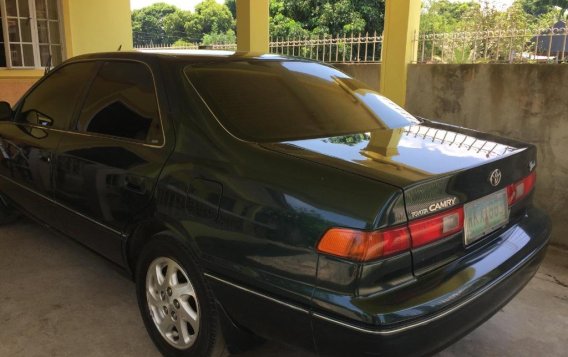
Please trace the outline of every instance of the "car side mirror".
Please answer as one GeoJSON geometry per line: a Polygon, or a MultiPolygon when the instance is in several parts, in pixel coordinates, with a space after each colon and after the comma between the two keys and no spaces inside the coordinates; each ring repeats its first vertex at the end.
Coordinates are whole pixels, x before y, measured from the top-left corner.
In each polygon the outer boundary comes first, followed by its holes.
{"type": "Polygon", "coordinates": [[[13,111],[11,106],[9,103],[5,102],[0,102],[0,121],[4,121],[11,120],[13,115],[13,111]]]}

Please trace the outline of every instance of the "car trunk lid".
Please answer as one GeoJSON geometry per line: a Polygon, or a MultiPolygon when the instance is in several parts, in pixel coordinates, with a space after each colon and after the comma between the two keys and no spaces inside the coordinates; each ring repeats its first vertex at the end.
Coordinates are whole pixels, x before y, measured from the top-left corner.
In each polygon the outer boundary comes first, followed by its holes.
{"type": "MultiPolygon", "coordinates": [[[[516,141],[445,124],[425,121],[420,124],[402,128],[332,137],[262,144],[267,148],[348,171],[399,187],[403,190],[407,216],[409,224],[464,205],[472,212],[472,205],[494,204],[506,194],[507,187],[529,175],[534,169],[536,158],[536,150],[533,146],[516,141]],[[489,196],[489,204],[479,200],[489,196]],[[495,179],[491,182],[492,173],[495,179]]],[[[429,244],[412,249],[415,274],[422,274],[466,254],[475,243],[465,244],[463,230],[457,233],[429,244]]],[[[508,222],[512,221],[521,211],[522,203],[510,208],[508,222]]],[[[476,242],[484,241],[486,236],[492,236],[488,231],[483,233],[476,242]]]]}

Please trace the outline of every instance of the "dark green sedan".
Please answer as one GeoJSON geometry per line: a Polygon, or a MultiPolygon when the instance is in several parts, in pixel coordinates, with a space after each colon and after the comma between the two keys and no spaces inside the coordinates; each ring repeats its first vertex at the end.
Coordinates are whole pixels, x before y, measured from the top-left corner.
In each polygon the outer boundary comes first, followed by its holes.
{"type": "Polygon", "coordinates": [[[70,59],[38,82],[14,107],[0,102],[0,224],[9,224],[21,212],[88,247],[135,279],[139,305],[146,328],[159,350],[166,356],[218,356],[247,349],[262,339],[275,339],[326,356],[428,355],[446,347],[488,319],[518,293],[533,276],[543,258],[551,229],[547,215],[532,205],[536,176],[536,148],[529,144],[415,117],[358,81],[332,67],[301,59],[270,55],[172,51],[93,54],[70,59]]]}

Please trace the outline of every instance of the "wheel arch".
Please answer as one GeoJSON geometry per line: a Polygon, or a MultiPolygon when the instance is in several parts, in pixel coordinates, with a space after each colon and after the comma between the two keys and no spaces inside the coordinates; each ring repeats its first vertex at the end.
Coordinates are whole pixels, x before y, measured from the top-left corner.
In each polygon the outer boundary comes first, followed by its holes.
{"type": "Polygon", "coordinates": [[[124,248],[125,261],[126,261],[130,276],[134,279],[135,275],[138,258],[144,247],[147,243],[157,236],[162,235],[166,235],[174,238],[182,244],[184,244],[196,254],[195,245],[191,243],[192,241],[191,235],[186,232],[185,234],[182,233],[172,225],[158,219],[154,218],[139,223],[133,230],[133,232],[126,241],[124,248]]]}
{"type": "MultiPolygon", "coordinates": [[[[125,254],[130,276],[135,280],[136,274],[136,268],[139,256],[145,246],[154,238],[158,236],[168,236],[183,244],[195,254],[197,249],[194,243],[193,239],[189,233],[175,228],[172,224],[156,219],[142,222],[135,228],[133,233],[127,240],[125,246],[125,254]]],[[[264,339],[256,335],[247,329],[239,325],[227,312],[215,295],[215,304],[218,309],[221,327],[230,353],[240,353],[251,349],[263,343],[264,339]]],[[[196,254],[195,258],[199,258],[196,254]]],[[[199,264],[199,260],[195,263],[199,264]]]]}

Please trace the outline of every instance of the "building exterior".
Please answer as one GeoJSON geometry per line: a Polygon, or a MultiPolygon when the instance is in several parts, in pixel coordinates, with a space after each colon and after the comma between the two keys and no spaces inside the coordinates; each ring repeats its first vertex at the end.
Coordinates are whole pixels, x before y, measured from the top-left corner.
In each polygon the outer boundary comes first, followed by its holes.
{"type": "Polygon", "coordinates": [[[117,50],[121,45],[124,50],[132,49],[132,34],[130,18],[130,0],[0,0],[0,100],[14,103],[43,73],[50,57],[52,65],[56,65],[68,58],[85,53],[117,50]]]}
{"type": "Polygon", "coordinates": [[[541,32],[539,36],[532,37],[531,41],[536,44],[537,52],[538,55],[550,57],[551,56],[555,56],[563,61],[568,57],[568,30],[564,21],[557,21],[551,28],[541,32]]]}

